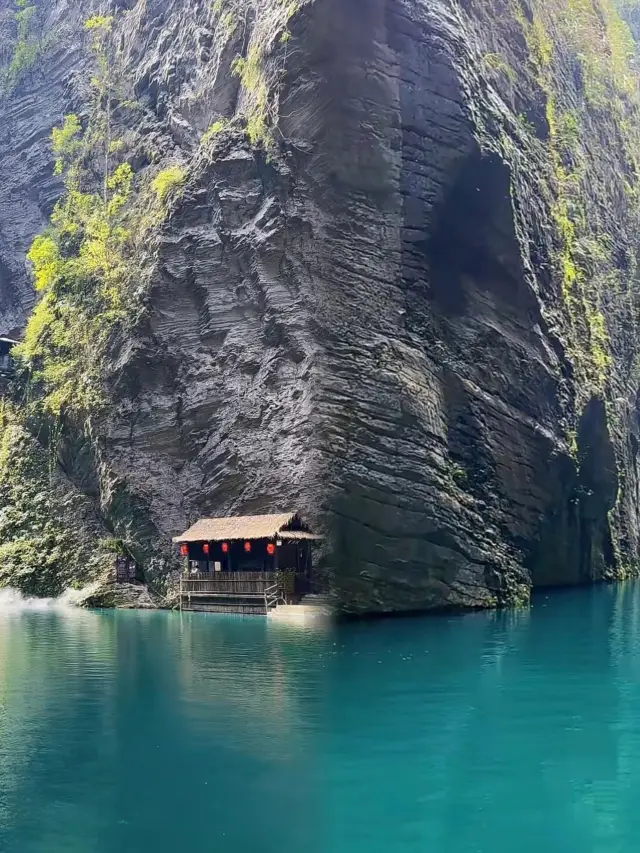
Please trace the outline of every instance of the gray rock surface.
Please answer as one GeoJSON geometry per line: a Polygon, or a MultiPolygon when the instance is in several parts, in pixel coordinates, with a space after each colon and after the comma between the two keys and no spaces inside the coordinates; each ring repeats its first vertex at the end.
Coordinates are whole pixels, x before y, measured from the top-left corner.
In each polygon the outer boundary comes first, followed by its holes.
{"type": "MultiPolygon", "coordinates": [[[[61,180],[54,176],[50,140],[52,128],[61,122],[68,107],[65,97],[70,80],[81,70],[86,60],[80,29],[85,11],[90,9],[90,4],[69,3],[63,2],[41,3],[42,16],[34,25],[35,38],[44,38],[47,33],[53,36],[46,51],[34,66],[25,70],[17,86],[0,99],[0,148],[2,159],[2,178],[0,185],[0,331],[5,334],[23,327],[34,302],[33,288],[26,261],[26,255],[34,236],[44,228],[62,189],[61,180]]],[[[10,31],[15,3],[0,2],[0,14],[4,31],[1,49],[4,62],[8,65],[14,48],[15,37],[10,31]]]]}
{"type": "MultiPolygon", "coordinates": [[[[292,37],[283,41],[282,3],[139,0],[120,14],[122,62],[141,108],[138,127],[141,172],[177,162],[188,168],[188,183],[145,260],[150,281],[145,315],[132,338],[119,341],[109,368],[113,412],[100,429],[90,463],[99,473],[95,497],[109,529],[143,530],[137,541],[156,539],[169,556],[170,538],[201,515],[297,509],[328,536],[324,556],[341,608],[358,612],[521,604],[532,586],[572,584],[622,576],[635,568],[638,556],[638,380],[635,366],[637,293],[631,282],[634,263],[618,260],[623,282],[604,304],[614,361],[605,389],[594,391],[568,347],[570,324],[557,271],[544,95],[533,74],[521,23],[502,0],[317,0],[300,6],[287,25],[292,37]],[[269,159],[233,128],[200,142],[212,123],[246,113],[254,96],[231,71],[232,60],[256,44],[267,45],[264,60],[281,153],[269,159]],[[485,60],[499,51],[519,77],[493,70],[485,60]],[[131,501],[117,504],[123,487],[131,501]]],[[[21,323],[33,301],[23,258],[31,237],[40,230],[61,187],[51,175],[50,129],[71,108],[81,111],[87,61],[81,33],[67,20],[68,36],[0,106],[0,153],[5,179],[0,187],[0,311],[5,328],[21,323]]],[[[615,126],[595,116],[584,143],[594,150],[585,165],[594,189],[584,208],[613,234],[618,259],[635,252],[632,215],[619,190],[624,163],[615,126]]],[[[64,15],[64,4],[49,0],[51,26],[64,15]]],[[[580,98],[579,82],[567,80],[568,91],[580,98]]]]}

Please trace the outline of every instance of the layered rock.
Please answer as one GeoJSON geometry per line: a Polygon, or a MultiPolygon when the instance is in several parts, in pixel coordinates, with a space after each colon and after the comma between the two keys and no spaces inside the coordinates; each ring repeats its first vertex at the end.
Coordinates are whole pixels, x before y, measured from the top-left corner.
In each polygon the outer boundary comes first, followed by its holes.
{"type": "MultiPolygon", "coordinates": [[[[580,63],[554,23],[556,0],[515,3],[498,0],[317,0],[305,3],[188,3],[184,0],[141,0],[119,14],[120,60],[138,101],[134,165],[140,175],[177,162],[187,170],[187,182],[144,260],[146,311],[133,334],[120,338],[107,367],[111,412],[90,436],[91,450],[78,466],[74,452],[60,454],[67,475],[94,497],[106,528],[128,540],[144,564],[152,539],[171,565],[170,537],[200,515],[297,509],[328,535],[323,555],[340,607],[357,612],[514,604],[526,601],[532,586],[582,583],[627,575],[638,562],[638,449],[635,256],[635,175],[629,165],[629,127],[636,119],[633,95],[624,98],[624,117],[588,101],[580,63]],[[558,144],[558,118],[579,115],[580,140],[572,149],[580,165],[581,245],[606,233],[606,251],[583,258],[562,228],[564,174],[573,172],[558,144]],[[566,89],[559,104],[552,86],[566,68],[566,89]],[[571,291],[569,263],[580,264],[579,290],[571,291]],[[256,73],[238,73],[237,55],[256,73]],[[270,136],[256,139],[262,118],[270,136]]],[[[31,298],[23,273],[25,248],[46,217],[57,190],[45,145],[50,126],[72,108],[81,114],[87,61],[78,29],[74,51],[42,60],[78,73],[57,76],[46,90],[26,79],[1,108],[29,124],[29,109],[37,112],[38,131],[24,159],[5,143],[1,153],[16,181],[0,193],[0,232],[12,231],[0,248],[9,272],[1,289],[7,327],[23,317],[31,298]]]]}

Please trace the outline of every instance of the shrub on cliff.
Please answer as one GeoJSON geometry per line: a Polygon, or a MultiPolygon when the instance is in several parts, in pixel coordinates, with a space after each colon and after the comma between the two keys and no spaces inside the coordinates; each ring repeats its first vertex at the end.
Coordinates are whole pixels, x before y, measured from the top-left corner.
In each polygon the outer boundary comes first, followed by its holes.
{"type": "Polygon", "coordinates": [[[168,199],[177,189],[183,185],[186,179],[186,170],[177,164],[166,168],[158,173],[152,182],[152,187],[158,199],[161,203],[165,203],[168,199]]]}
{"type": "Polygon", "coordinates": [[[112,558],[107,549],[102,547],[97,536],[98,524],[93,518],[89,501],[64,480],[51,463],[50,451],[39,443],[28,430],[22,414],[5,402],[0,409],[0,545],[0,587],[10,585],[28,595],[50,596],[59,594],[72,584],[83,584],[106,574],[112,568],[112,558]]]}
{"type": "MultiPolygon", "coordinates": [[[[56,205],[46,232],[36,237],[27,256],[33,267],[36,289],[43,294],[29,320],[23,342],[15,350],[16,357],[29,369],[32,403],[57,417],[64,413],[80,421],[100,411],[105,401],[103,382],[105,354],[117,328],[133,320],[139,307],[134,256],[145,229],[158,221],[158,213],[134,193],[134,175],[114,117],[114,105],[124,98],[110,45],[112,25],[111,17],[97,16],[88,20],[95,58],[93,107],[84,130],[77,115],[69,114],[61,127],[53,128],[52,141],[56,173],[64,175],[65,193],[56,205]]],[[[163,201],[185,174],[175,166],[158,175],[157,194],[163,201]]]]}

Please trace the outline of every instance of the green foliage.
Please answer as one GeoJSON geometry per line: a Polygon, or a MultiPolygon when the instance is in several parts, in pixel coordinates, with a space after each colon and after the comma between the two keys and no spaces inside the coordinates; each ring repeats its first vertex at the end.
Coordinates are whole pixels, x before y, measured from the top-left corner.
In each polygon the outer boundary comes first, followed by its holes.
{"type": "Polygon", "coordinates": [[[586,149],[583,141],[584,129],[597,111],[599,127],[620,128],[621,144],[630,164],[629,173],[620,183],[630,200],[637,196],[639,147],[639,107],[635,77],[631,63],[635,50],[632,35],[611,0],[534,0],[531,18],[526,18],[518,8],[517,14],[526,37],[535,74],[547,97],[546,117],[549,130],[548,145],[555,186],[556,198],[552,210],[558,238],[556,257],[569,324],[568,348],[580,378],[580,386],[587,392],[603,392],[611,367],[610,341],[602,308],[604,283],[612,281],[612,242],[585,210],[585,200],[593,199],[594,189],[588,166],[593,152],[586,149]],[[571,52],[582,70],[583,90],[577,103],[572,89],[565,84],[566,65],[556,62],[555,43],[571,52]]]}
{"type": "Polygon", "coordinates": [[[56,159],[56,172],[64,175],[66,191],[54,209],[48,229],[34,240],[28,255],[34,273],[36,289],[43,294],[28,322],[23,341],[16,349],[16,357],[28,368],[31,378],[32,406],[55,416],[89,417],[104,405],[103,377],[105,353],[112,335],[135,314],[132,261],[135,241],[140,238],[139,215],[133,203],[134,174],[129,163],[117,160],[124,148],[112,145],[111,99],[116,91],[109,44],[112,19],[98,16],[87,21],[87,27],[92,33],[96,69],[93,106],[87,129],[83,132],[78,117],[72,113],[52,134],[52,145],[56,159]]]}
{"type": "Polygon", "coordinates": [[[16,356],[27,364],[33,372],[32,382],[44,392],[42,403],[46,410],[57,416],[64,411],[79,414],[94,410],[101,405],[100,362],[112,328],[126,318],[129,303],[127,259],[130,253],[131,219],[129,204],[133,180],[132,168],[126,162],[115,168],[106,178],[107,194],[80,192],[71,182],[63,199],[56,205],[48,232],[35,239],[28,255],[34,270],[36,288],[45,294],[29,319],[23,342],[16,348],[16,356]]]}
{"type": "Polygon", "coordinates": [[[43,234],[35,238],[27,255],[27,259],[31,262],[34,270],[36,290],[46,290],[52,287],[62,272],[64,262],[59,250],[58,244],[54,238],[48,234],[43,234]]]}
{"type": "Polygon", "coordinates": [[[97,31],[101,36],[108,32],[110,32],[113,26],[114,21],[114,17],[112,16],[95,15],[86,20],[85,25],[85,29],[89,31],[97,31]]]}
{"type": "Polygon", "coordinates": [[[254,43],[250,49],[246,57],[237,57],[232,64],[231,69],[232,73],[240,78],[244,88],[249,95],[249,104],[246,114],[246,128],[250,141],[254,145],[262,144],[267,148],[271,147],[272,141],[269,135],[269,128],[270,118],[273,120],[269,98],[269,85],[264,67],[264,55],[260,46],[254,43]]]}
{"type": "Polygon", "coordinates": [[[535,127],[527,116],[523,113],[519,113],[517,117],[518,124],[523,131],[530,134],[535,134],[535,127]]]}
{"type": "Polygon", "coordinates": [[[516,74],[509,64],[497,53],[486,53],[483,58],[486,65],[493,70],[503,73],[513,82],[516,78],[516,74]]]}
{"type": "Polygon", "coordinates": [[[468,484],[468,475],[466,470],[459,464],[457,462],[451,461],[449,464],[449,468],[450,474],[455,484],[460,488],[465,488],[468,484]]]}
{"type": "Polygon", "coordinates": [[[61,126],[52,131],[52,145],[56,160],[56,173],[64,175],[65,193],[55,207],[47,230],[34,239],[28,255],[41,298],[29,319],[22,343],[14,349],[17,359],[25,367],[30,378],[30,411],[81,423],[102,412],[107,400],[105,389],[106,356],[113,339],[135,323],[141,309],[142,286],[137,257],[149,231],[161,222],[165,214],[163,202],[184,178],[183,171],[172,167],[158,175],[152,192],[145,192],[127,161],[122,129],[114,118],[114,104],[119,106],[131,96],[119,70],[113,39],[113,17],[95,16],[84,25],[91,34],[94,58],[93,97],[85,130],[75,114],[68,115],[61,126]]]}
{"type": "Polygon", "coordinates": [[[40,445],[29,431],[22,414],[8,403],[4,401],[0,407],[0,506],[0,587],[10,585],[29,595],[57,595],[74,583],[78,585],[94,579],[110,567],[112,560],[104,549],[92,539],[78,535],[88,508],[87,503],[69,484],[51,477],[47,448],[40,445]]]}
{"type": "Polygon", "coordinates": [[[553,41],[550,36],[540,17],[535,14],[532,20],[525,16],[518,4],[514,11],[516,16],[522,27],[526,37],[532,60],[539,70],[544,71],[549,67],[553,57],[553,41]]]}
{"type": "Polygon", "coordinates": [[[201,137],[201,144],[207,144],[226,129],[229,123],[226,119],[219,119],[210,125],[210,126],[201,137]]]}
{"type": "Polygon", "coordinates": [[[549,99],[547,109],[547,117],[551,130],[555,137],[557,144],[567,151],[574,151],[578,149],[581,126],[581,119],[580,115],[576,110],[568,109],[557,114],[553,112],[555,103],[553,99],[549,99]]]}
{"type": "Polygon", "coordinates": [[[238,22],[237,16],[233,12],[229,11],[220,16],[218,26],[222,31],[224,39],[228,40],[236,29],[238,22]]]}
{"type": "Polygon", "coordinates": [[[122,139],[110,140],[108,152],[110,154],[120,154],[124,152],[126,148],[126,142],[122,139]]]}
{"type": "Polygon", "coordinates": [[[15,40],[11,57],[8,66],[4,68],[2,73],[4,88],[10,91],[18,84],[27,71],[34,67],[46,46],[47,42],[42,31],[38,4],[27,0],[15,0],[14,22],[15,26],[15,40]]]}
{"type": "Polygon", "coordinates": [[[109,553],[119,556],[129,556],[129,551],[126,545],[122,539],[110,537],[105,539],[100,539],[100,545],[103,550],[109,553]]]}
{"type": "Polygon", "coordinates": [[[186,170],[177,164],[166,168],[158,173],[152,182],[152,187],[158,199],[161,203],[165,203],[176,191],[180,187],[185,183],[187,175],[186,170]]]}
{"type": "Polygon", "coordinates": [[[593,106],[608,108],[612,94],[633,95],[636,91],[636,78],[632,68],[632,62],[635,52],[635,43],[630,29],[621,17],[612,0],[547,0],[546,3],[534,3],[532,20],[527,19],[519,8],[516,13],[524,30],[533,62],[537,67],[541,78],[553,74],[554,36],[572,49],[582,68],[586,98],[593,106]]]}
{"type": "Polygon", "coordinates": [[[300,10],[307,0],[275,0],[273,14],[269,16],[269,27],[262,31],[261,27],[257,25],[245,57],[237,57],[232,64],[231,73],[240,78],[245,96],[244,110],[245,114],[246,132],[252,145],[262,147],[269,155],[273,155],[276,145],[275,135],[278,118],[278,96],[285,71],[286,55],[292,35],[289,26],[291,20],[300,10]],[[281,48],[280,52],[274,50],[274,45],[281,48]]]}
{"type": "Polygon", "coordinates": [[[60,128],[54,128],[52,132],[52,148],[56,159],[54,173],[60,176],[75,158],[80,150],[81,146],[81,135],[82,129],[78,116],[74,114],[70,114],[65,117],[63,126],[60,128]]]}
{"type": "Polygon", "coordinates": [[[225,43],[232,37],[238,26],[241,20],[242,9],[240,0],[215,0],[212,6],[213,15],[217,18],[216,29],[216,34],[217,40],[220,36],[225,43]]]}
{"type": "Polygon", "coordinates": [[[593,106],[606,107],[612,83],[619,92],[629,94],[633,92],[633,78],[630,72],[629,62],[633,56],[634,48],[633,39],[629,30],[609,0],[594,5],[594,0],[567,0],[567,13],[570,17],[571,24],[567,28],[568,35],[575,47],[578,58],[583,68],[586,97],[593,106]]]}
{"type": "MultiPolygon", "coordinates": [[[[127,157],[127,141],[131,136],[131,126],[125,128],[125,105],[131,102],[131,84],[121,72],[113,24],[102,16],[87,22],[94,57],[91,100],[86,121],[70,114],[51,135],[57,173],[63,176],[65,191],[55,207],[47,229],[33,241],[28,255],[40,299],[28,322],[22,343],[14,349],[25,399],[21,409],[12,411],[6,425],[0,420],[0,546],[0,586],[9,583],[30,594],[56,594],[68,585],[90,580],[113,566],[113,554],[123,543],[99,538],[105,532],[94,518],[88,528],[79,517],[89,506],[57,472],[57,450],[41,446],[32,436],[49,436],[64,424],[65,435],[83,436],[89,447],[100,432],[100,417],[108,412],[107,381],[110,355],[136,324],[144,307],[145,281],[140,260],[140,246],[150,247],[149,235],[168,213],[146,178],[134,174],[127,157]],[[77,541],[78,531],[93,531],[87,543],[77,541]]],[[[107,511],[115,537],[125,536],[132,517],[141,518],[144,508],[126,512],[126,521],[115,522],[113,481],[107,511]]],[[[126,484],[117,484],[119,493],[126,493],[126,484]]]]}

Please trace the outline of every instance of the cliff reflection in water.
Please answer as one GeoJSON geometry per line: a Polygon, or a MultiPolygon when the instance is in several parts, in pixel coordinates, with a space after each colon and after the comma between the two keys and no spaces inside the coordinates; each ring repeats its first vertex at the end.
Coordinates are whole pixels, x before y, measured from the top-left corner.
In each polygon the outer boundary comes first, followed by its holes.
{"type": "Polygon", "coordinates": [[[545,849],[567,853],[636,853],[640,827],[636,793],[640,785],[640,584],[578,590],[537,598],[531,611],[422,618],[344,625],[323,634],[296,630],[261,619],[170,613],[6,612],[0,615],[0,850],[4,853],[122,853],[130,851],[214,850],[221,853],[413,853],[537,853],[545,849]]]}
{"type": "Polygon", "coordinates": [[[428,849],[453,853],[507,853],[517,848],[522,853],[539,853],[543,848],[571,853],[637,850],[640,816],[634,793],[640,784],[640,586],[633,584],[578,590],[536,598],[532,611],[479,614],[398,622],[384,627],[362,623],[341,632],[341,649],[331,674],[332,739],[324,787],[331,831],[329,849],[334,853],[365,849],[371,853],[428,849]]]}
{"type": "Polygon", "coordinates": [[[324,693],[316,660],[325,638],[279,630],[262,619],[209,618],[194,614],[140,613],[71,613],[25,613],[0,616],[0,849],[5,853],[49,853],[153,849],[159,853],[212,844],[216,850],[314,850],[310,826],[317,837],[319,799],[309,758],[318,698],[324,693]]]}

